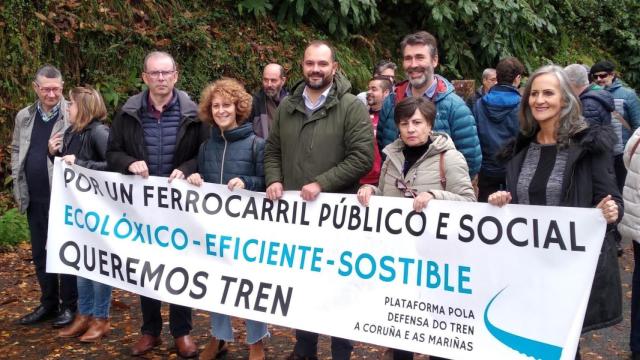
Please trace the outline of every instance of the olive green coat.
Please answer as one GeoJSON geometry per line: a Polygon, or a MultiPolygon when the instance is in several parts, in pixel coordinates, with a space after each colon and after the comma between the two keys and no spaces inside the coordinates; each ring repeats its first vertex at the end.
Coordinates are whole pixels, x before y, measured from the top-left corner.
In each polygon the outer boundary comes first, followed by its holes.
{"type": "Polygon", "coordinates": [[[300,190],[304,185],[318,181],[323,192],[355,192],[358,187],[358,180],[372,168],[374,153],[373,142],[374,136],[371,122],[364,104],[349,92],[351,84],[342,76],[337,73],[325,103],[308,118],[302,94],[305,86],[304,82],[298,83],[289,96],[283,100],[277,110],[272,128],[266,144],[264,166],[267,186],[275,182],[282,182],[285,190],[300,190]]]}

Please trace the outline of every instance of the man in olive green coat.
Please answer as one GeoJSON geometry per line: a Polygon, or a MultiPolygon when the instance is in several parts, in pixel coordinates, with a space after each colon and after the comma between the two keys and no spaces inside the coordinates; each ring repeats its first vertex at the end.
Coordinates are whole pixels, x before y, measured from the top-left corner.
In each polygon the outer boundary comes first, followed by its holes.
{"type": "MultiPolygon", "coordinates": [[[[329,192],[356,193],[359,183],[359,179],[371,169],[374,155],[372,126],[365,105],[349,92],[350,84],[347,79],[336,73],[338,65],[333,48],[325,41],[312,41],[305,50],[302,65],[304,80],[296,85],[289,96],[280,103],[266,144],[264,164],[268,199],[278,200],[285,190],[300,190],[301,197],[307,201],[314,201],[322,191],[329,192]]],[[[297,343],[289,359],[316,359],[318,334],[297,330],[296,335],[297,343]]],[[[347,339],[332,338],[332,359],[349,359],[352,347],[347,339]]]]}

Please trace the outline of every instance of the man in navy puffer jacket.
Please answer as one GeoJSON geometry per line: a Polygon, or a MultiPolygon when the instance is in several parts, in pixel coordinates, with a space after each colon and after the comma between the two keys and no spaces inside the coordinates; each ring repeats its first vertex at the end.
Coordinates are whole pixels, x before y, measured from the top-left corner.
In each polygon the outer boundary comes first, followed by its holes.
{"type": "Polygon", "coordinates": [[[520,61],[512,56],[499,61],[496,70],[498,84],[492,87],[486,95],[476,101],[473,108],[473,113],[475,117],[482,151],[482,164],[478,181],[479,192],[478,201],[486,202],[489,195],[496,191],[505,189],[505,166],[494,157],[509,140],[516,137],[519,131],[518,113],[521,97],[517,89],[519,85],[524,68],[520,61]]]}

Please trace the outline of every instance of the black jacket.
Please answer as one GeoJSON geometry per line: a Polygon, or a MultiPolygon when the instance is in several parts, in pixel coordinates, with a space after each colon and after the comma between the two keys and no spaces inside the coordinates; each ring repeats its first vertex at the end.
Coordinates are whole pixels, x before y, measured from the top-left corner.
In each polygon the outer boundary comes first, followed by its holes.
{"type": "MultiPolygon", "coordinates": [[[[126,174],[131,174],[128,170],[129,165],[136,161],[145,160],[148,164],[148,156],[145,146],[141,120],[143,108],[142,99],[149,95],[147,90],[130,98],[116,115],[113,121],[107,151],[107,162],[109,170],[126,174]]],[[[178,91],[178,101],[180,102],[181,116],[173,159],[174,169],[180,169],[186,177],[197,170],[197,155],[200,145],[209,137],[209,125],[202,122],[197,118],[197,106],[188,96],[185,92],[178,91]]]]}
{"type": "Polygon", "coordinates": [[[72,126],[68,127],[64,133],[62,146],[59,151],[58,155],[63,156],[71,154],[69,150],[69,145],[73,136],[77,136],[80,141],[80,150],[75,155],[76,157],[75,164],[86,168],[103,171],[107,169],[106,155],[107,145],[109,134],[109,128],[98,120],[94,119],[88,124],[78,133],[73,132],[72,126]]]}
{"type": "MultiPolygon", "coordinates": [[[[609,126],[592,126],[574,135],[570,146],[561,193],[566,195],[560,206],[592,208],[596,206],[604,196],[611,195],[619,208],[618,221],[622,218],[624,210],[621,195],[616,185],[611,152],[612,146],[616,140],[615,135],[609,126]]],[[[583,325],[583,332],[610,326],[622,321],[622,304],[621,281],[619,273],[616,244],[612,232],[608,231],[605,236],[597,266],[583,325]]],[[[512,203],[518,203],[516,188],[521,167],[530,143],[536,137],[525,137],[521,135],[516,141],[511,143],[505,152],[513,155],[507,164],[506,185],[512,197],[512,203]]],[[[613,229],[612,225],[607,229],[613,229]]]]}
{"type": "Polygon", "coordinates": [[[608,91],[602,90],[598,90],[587,88],[579,96],[582,106],[582,114],[589,123],[591,125],[611,125],[611,112],[615,110],[614,101],[612,96],[608,91]]]}

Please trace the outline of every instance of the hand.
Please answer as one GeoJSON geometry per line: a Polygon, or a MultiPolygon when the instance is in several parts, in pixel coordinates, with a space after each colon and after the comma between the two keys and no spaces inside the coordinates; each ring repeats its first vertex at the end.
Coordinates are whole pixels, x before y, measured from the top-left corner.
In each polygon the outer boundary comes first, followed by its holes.
{"type": "Polygon", "coordinates": [[[62,159],[65,163],[69,165],[73,165],[74,164],[76,159],[75,155],[71,154],[72,155],[66,155],[62,157],[62,159]]]}
{"type": "Polygon", "coordinates": [[[136,161],[130,164],[127,170],[136,175],[140,175],[144,178],[148,178],[149,174],[149,171],[146,162],[142,160],[138,161],[136,161]]]}
{"type": "Polygon", "coordinates": [[[197,186],[201,186],[203,182],[203,180],[200,174],[198,173],[194,173],[187,177],[186,181],[190,184],[197,186]]]}
{"type": "Polygon", "coordinates": [[[283,187],[281,182],[275,182],[268,186],[266,190],[266,194],[267,198],[273,201],[280,199],[283,195],[283,187]]]}
{"type": "Polygon", "coordinates": [[[173,179],[185,179],[184,173],[180,170],[178,169],[174,169],[170,175],[168,179],[168,182],[171,183],[173,179]]]}
{"type": "Polygon", "coordinates": [[[57,154],[57,153],[60,149],[62,145],[63,138],[63,134],[62,132],[58,132],[51,137],[48,142],[48,148],[49,154],[53,156],[57,154]]]}
{"type": "Polygon", "coordinates": [[[244,183],[240,178],[237,177],[230,180],[229,181],[227,185],[229,190],[232,191],[235,189],[243,189],[245,188],[245,184],[244,183]]]}
{"type": "Polygon", "coordinates": [[[368,185],[364,185],[359,188],[359,189],[357,193],[357,198],[361,205],[366,207],[369,205],[369,201],[370,199],[373,194],[373,188],[368,185]]]}
{"type": "Polygon", "coordinates": [[[618,207],[617,203],[613,200],[611,195],[608,195],[602,199],[595,208],[601,209],[603,215],[608,225],[609,224],[614,223],[618,218],[618,207]]]}
{"type": "Polygon", "coordinates": [[[427,206],[429,201],[435,197],[430,193],[428,192],[421,192],[415,198],[413,203],[413,207],[416,212],[420,212],[427,206]]]}
{"type": "Polygon", "coordinates": [[[506,191],[498,191],[488,196],[488,203],[495,206],[501,207],[505,205],[510,203],[512,199],[510,192],[506,191]]]}
{"type": "Polygon", "coordinates": [[[316,182],[314,182],[306,185],[302,187],[300,194],[301,197],[306,201],[311,201],[315,200],[322,190],[320,184],[316,182]]]}

